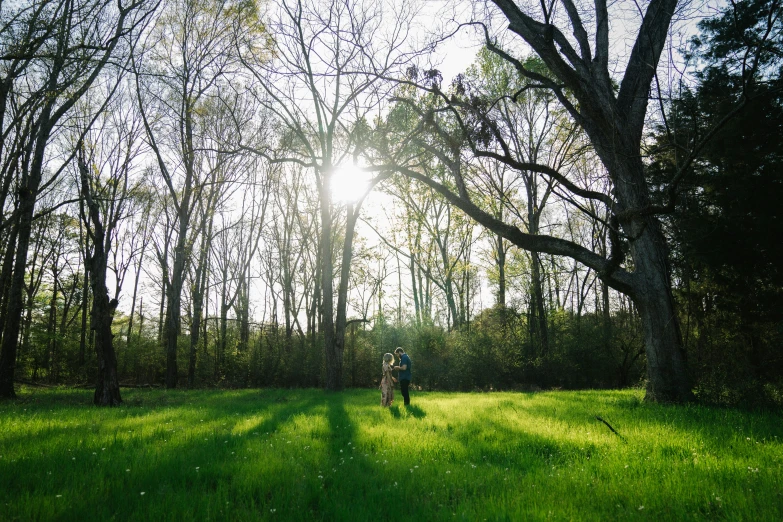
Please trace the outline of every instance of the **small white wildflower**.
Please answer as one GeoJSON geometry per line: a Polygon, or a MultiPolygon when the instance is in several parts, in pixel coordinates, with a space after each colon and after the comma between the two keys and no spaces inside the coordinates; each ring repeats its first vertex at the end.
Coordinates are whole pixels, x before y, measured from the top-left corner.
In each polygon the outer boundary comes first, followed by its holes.
{"type": "Polygon", "coordinates": [[[450,474],[451,472],[452,471],[448,470],[447,469],[446,474],[450,474]]]}
{"type": "Polygon", "coordinates": [[[63,495],[60,494],[56,495],[56,498],[61,498],[62,496],[63,495]]]}
{"type": "Polygon", "coordinates": [[[644,509],[644,506],[642,505],[640,505],[638,509],[640,511],[644,509]]]}
{"type": "Polygon", "coordinates": [[[143,491],[141,492],[140,493],[141,496],[145,495],[145,492],[143,491]]]}
{"type": "Polygon", "coordinates": [[[124,471],[129,472],[130,472],[130,469],[127,469],[124,471]]]}
{"type": "Polygon", "coordinates": [[[277,510],[273,508],[271,509],[270,510],[271,513],[275,513],[276,511],[277,510]]]}

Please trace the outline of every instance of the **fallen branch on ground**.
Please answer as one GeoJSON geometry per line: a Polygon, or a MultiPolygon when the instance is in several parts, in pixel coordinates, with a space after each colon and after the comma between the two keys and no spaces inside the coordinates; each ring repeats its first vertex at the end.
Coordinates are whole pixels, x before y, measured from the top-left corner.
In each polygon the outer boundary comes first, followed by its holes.
{"type": "Polygon", "coordinates": [[[615,434],[624,442],[627,443],[627,440],[618,432],[605,420],[601,417],[599,416],[594,417],[599,421],[603,423],[615,434]]]}

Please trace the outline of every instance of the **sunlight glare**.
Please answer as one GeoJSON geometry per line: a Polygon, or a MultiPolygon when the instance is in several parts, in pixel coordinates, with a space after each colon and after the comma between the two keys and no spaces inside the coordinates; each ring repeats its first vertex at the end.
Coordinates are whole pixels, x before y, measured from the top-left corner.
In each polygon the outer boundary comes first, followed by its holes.
{"type": "Polygon", "coordinates": [[[331,177],[330,188],[333,201],[348,203],[356,202],[366,193],[369,183],[369,173],[355,164],[336,167],[331,177]]]}

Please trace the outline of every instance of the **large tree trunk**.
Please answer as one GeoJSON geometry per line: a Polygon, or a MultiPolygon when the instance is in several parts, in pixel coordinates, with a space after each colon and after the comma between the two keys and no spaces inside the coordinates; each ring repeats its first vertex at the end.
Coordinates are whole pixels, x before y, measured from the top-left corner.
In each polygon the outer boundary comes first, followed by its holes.
{"type": "Polygon", "coordinates": [[[3,329],[2,344],[0,348],[0,398],[15,398],[16,396],[13,383],[23,309],[23,292],[25,271],[29,241],[32,226],[32,213],[36,197],[32,194],[26,195],[24,191],[20,199],[20,207],[26,210],[20,216],[18,241],[6,310],[6,322],[3,329]]]}
{"type": "Polygon", "coordinates": [[[6,322],[3,329],[2,345],[0,345],[0,398],[16,398],[13,382],[23,310],[23,295],[29,245],[31,236],[34,210],[42,174],[45,148],[51,129],[50,119],[51,105],[47,105],[43,112],[38,136],[35,142],[35,151],[29,172],[22,176],[19,192],[19,204],[18,239],[10,285],[6,314],[6,322]]]}
{"type": "Polygon", "coordinates": [[[97,406],[114,406],[122,403],[117,372],[117,361],[113,343],[113,334],[111,328],[116,302],[110,303],[105,283],[106,275],[106,257],[102,248],[97,248],[100,243],[96,240],[96,251],[90,260],[92,267],[90,271],[90,284],[93,295],[93,301],[91,313],[91,328],[95,333],[95,348],[98,365],[98,373],[94,401],[97,406]]]}
{"type": "Polygon", "coordinates": [[[0,339],[2,339],[3,330],[5,323],[7,312],[7,306],[9,297],[10,285],[16,245],[18,227],[13,225],[8,236],[3,259],[2,270],[0,270],[0,339]]]}
{"type": "Polygon", "coordinates": [[[664,239],[657,222],[654,218],[649,218],[646,231],[632,245],[631,251],[639,282],[632,298],[638,309],[643,326],[648,378],[646,399],[658,402],[687,402],[693,399],[691,388],[691,380],[687,370],[685,353],[672,293],[664,239]]]}
{"type": "Polygon", "coordinates": [[[208,240],[212,234],[213,220],[210,218],[207,225],[206,230],[202,226],[202,235],[199,256],[195,272],[192,294],[193,308],[193,315],[190,332],[190,342],[188,372],[188,385],[191,389],[195,384],[195,376],[197,357],[198,345],[200,338],[202,318],[204,307],[204,300],[206,292],[206,285],[208,269],[208,254],[210,246],[208,240]]]}
{"type": "MultiPolygon", "coordinates": [[[[79,364],[80,368],[83,368],[86,360],[86,349],[88,329],[88,311],[90,280],[89,269],[87,261],[85,260],[83,279],[83,283],[81,309],[81,323],[79,347],[79,364]]],[[[89,248],[85,238],[84,248],[87,249],[89,248]]]]}
{"type": "Polygon", "coordinates": [[[320,199],[321,233],[320,256],[321,254],[322,325],[326,372],[325,389],[332,391],[339,391],[342,387],[342,352],[336,345],[336,336],[334,320],[333,287],[332,233],[332,220],[331,203],[329,195],[329,185],[330,177],[327,172],[323,172],[320,199]]]}
{"type": "Polygon", "coordinates": [[[546,310],[544,304],[544,296],[541,269],[542,264],[538,252],[531,252],[532,261],[531,282],[531,324],[530,326],[533,340],[537,345],[536,355],[547,355],[549,348],[549,340],[546,310]]]}
{"type": "Polygon", "coordinates": [[[348,204],[346,211],[346,229],[342,255],[340,280],[338,291],[337,316],[333,351],[331,355],[335,358],[336,374],[334,378],[338,380],[336,389],[342,389],[342,371],[347,321],[347,297],[352,255],[352,245],[361,202],[356,205],[348,204]]]}
{"type": "MultiPolygon", "coordinates": [[[[117,372],[117,361],[113,343],[113,335],[111,327],[117,303],[115,299],[110,302],[106,282],[108,241],[98,205],[92,198],[89,178],[90,170],[80,150],[78,159],[83,200],[90,214],[82,216],[88,235],[93,239],[93,253],[91,257],[85,252],[86,264],[89,265],[90,285],[93,296],[90,327],[95,333],[94,345],[98,364],[98,371],[94,402],[98,406],[114,406],[122,403],[117,372]]],[[[114,224],[109,224],[109,233],[114,224]]]]}
{"type": "Polygon", "coordinates": [[[498,272],[498,283],[496,303],[499,308],[506,308],[506,276],[505,272],[506,258],[506,252],[503,237],[499,235],[495,235],[495,259],[498,272]]]}
{"type": "Polygon", "coordinates": [[[56,384],[58,377],[57,344],[57,291],[59,283],[57,261],[58,253],[54,259],[52,265],[52,276],[53,280],[52,287],[52,293],[50,301],[49,314],[47,329],[49,349],[49,378],[51,383],[56,384]]]}
{"type": "Polygon", "coordinates": [[[178,217],[179,223],[177,241],[175,247],[171,278],[166,293],[166,321],[164,327],[164,338],[166,358],[166,370],[165,383],[167,389],[173,389],[177,387],[179,377],[177,360],[178,342],[181,326],[181,298],[186,266],[190,253],[187,247],[187,236],[189,228],[190,208],[190,188],[187,183],[179,208],[178,217]]]}

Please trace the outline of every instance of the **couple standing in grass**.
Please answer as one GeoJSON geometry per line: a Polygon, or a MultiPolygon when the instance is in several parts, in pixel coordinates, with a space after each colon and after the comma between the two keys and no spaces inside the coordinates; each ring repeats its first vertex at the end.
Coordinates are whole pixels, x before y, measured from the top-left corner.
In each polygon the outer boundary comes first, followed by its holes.
{"type": "Polygon", "coordinates": [[[411,378],[411,361],[409,357],[401,347],[395,349],[395,354],[399,359],[398,365],[394,366],[394,356],[390,353],[386,353],[383,357],[383,363],[382,368],[383,374],[380,387],[382,394],[381,401],[381,405],[386,407],[391,406],[394,396],[394,383],[398,380],[392,375],[392,371],[399,370],[398,376],[402,395],[406,406],[410,404],[409,389],[411,378]]]}

